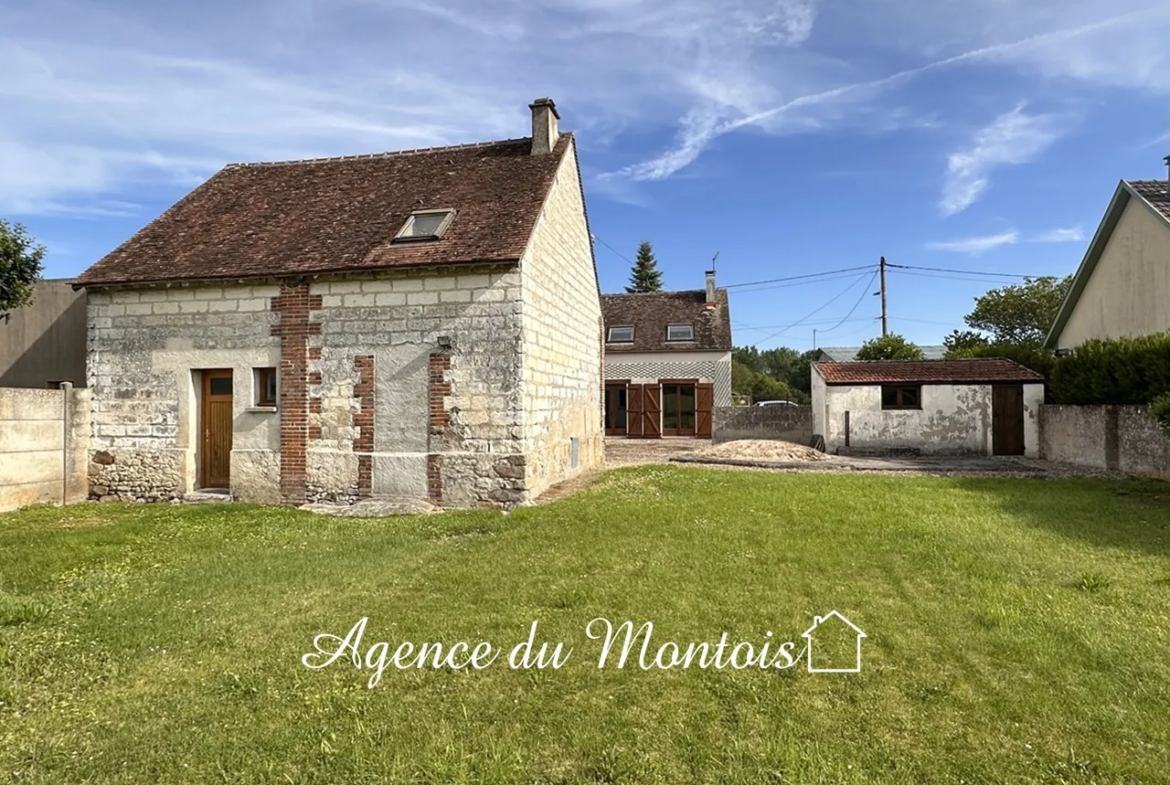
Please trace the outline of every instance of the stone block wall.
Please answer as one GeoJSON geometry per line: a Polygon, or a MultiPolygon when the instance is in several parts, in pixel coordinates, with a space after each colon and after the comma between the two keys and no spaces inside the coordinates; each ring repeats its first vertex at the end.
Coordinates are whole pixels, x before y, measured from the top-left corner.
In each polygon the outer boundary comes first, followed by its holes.
{"type": "Polygon", "coordinates": [[[88,493],[88,454],[90,419],[90,396],[88,390],[69,387],[62,389],[28,389],[0,388],[0,513],[32,504],[51,503],[72,503],[85,500],[88,493]]]}
{"type": "Polygon", "coordinates": [[[270,305],[281,289],[274,285],[202,286],[90,291],[88,301],[88,380],[93,402],[90,479],[93,495],[132,499],[163,500],[180,496],[196,487],[197,475],[199,369],[231,369],[233,373],[233,447],[231,461],[232,488],[241,500],[272,503],[279,500],[279,418],[275,408],[263,410],[255,408],[254,369],[280,366],[279,338],[271,333],[277,318],[270,305]]]}
{"type": "Polygon", "coordinates": [[[600,298],[575,151],[571,149],[563,159],[521,264],[523,301],[522,381],[524,451],[528,463],[503,470],[518,474],[523,470],[526,497],[536,497],[550,486],[601,463],[604,449],[602,418],[602,321],[600,298]],[[577,441],[577,466],[573,465],[573,440],[577,441]]]}
{"type": "Polygon", "coordinates": [[[1045,405],[1040,408],[1041,457],[1050,461],[1118,471],[1170,480],[1170,438],[1150,416],[1148,406],[1091,406],[1045,405]]]}
{"type": "Polygon", "coordinates": [[[348,502],[367,495],[379,498],[429,499],[449,507],[524,501],[524,480],[497,470],[498,463],[523,453],[521,369],[521,273],[515,265],[377,274],[360,278],[322,280],[309,285],[311,296],[320,298],[320,309],[311,313],[321,333],[308,339],[307,498],[348,502]],[[369,489],[364,489],[365,463],[369,463],[369,489]]]}

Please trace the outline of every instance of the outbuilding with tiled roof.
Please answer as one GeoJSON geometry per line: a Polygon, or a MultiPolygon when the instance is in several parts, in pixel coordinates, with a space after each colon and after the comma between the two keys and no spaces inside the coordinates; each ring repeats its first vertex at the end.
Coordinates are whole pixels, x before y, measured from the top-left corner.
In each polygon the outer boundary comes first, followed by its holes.
{"type": "Polygon", "coordinates": [[[841,453],[906,451],[923,454],[1023,455],[1034,457],[1039,453],[1038,412],[1044,400],[1044,379],[1040,374],[1008,359],[974,358],[947,360],[840,362],[817,362],[812,365],[812,408],[815,433],[823,438],[827,451],[841,453]]]}

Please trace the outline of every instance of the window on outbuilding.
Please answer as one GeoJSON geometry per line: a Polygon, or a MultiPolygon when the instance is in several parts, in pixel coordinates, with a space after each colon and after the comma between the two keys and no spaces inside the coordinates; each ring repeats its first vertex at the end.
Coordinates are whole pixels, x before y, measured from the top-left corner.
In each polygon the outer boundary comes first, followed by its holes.
{"type": "Polygon", "coordinates": [[[694,341],[694,332],[692,324],[672,324],[667,326],[667,332],[666,341],[694,341]]]}
{"type": "Polygon", "coordinates": [[[882,385],[882,409],[921,409],[921,385],[882,385]]]}
{"type": "Polygon", "coordinates": [[[437,240],[441,238],[449,226],[455,215],[455,211],[451,209],[441,209],[439,210],[421,210],[413,212],[408,218],[393,240],[394,243],[404,242],[437,240]]]}
{"type": "Polygon", "coordinates": [[[634,326],[613,326],[608,329],[607,343],[632,343],[634,340],[634,326]]]}
{"type": "Polygon", "coordinates": [[[277,373],[275,368],[256,368],[254,372],[255,382],[254,386],[255,394],[255,407],[275,407],[277,403],[277,373]]]}

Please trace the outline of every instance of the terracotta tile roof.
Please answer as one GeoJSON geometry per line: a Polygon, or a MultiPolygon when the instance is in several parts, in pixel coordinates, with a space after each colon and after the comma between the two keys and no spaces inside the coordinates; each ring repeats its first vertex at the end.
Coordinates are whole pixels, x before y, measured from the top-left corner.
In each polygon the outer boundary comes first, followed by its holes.
{"type": "Polygon", "coordinates": [[[717,289],[715,307],[707,308],[705,290],[635,294],[614,294],[602,295],[601,299],[607,337],[610,326],[633,326],[635,330],[633,343],[606,343],[606,353],[672,351],[732,351],[732,342],[728,298],[726,289],[717,289]],[[693,324],[695,341],[687,342],[666,342],[667,326],[671,324],[693,324]]]}
{"type": "Polygon", "coordinates": [[[531,156],[531,139],[524,139],[392,153],[276,163],[228,165],[92,267],[78,278],[78,284],[91,284],[273,276],[481,262],[512,262],[521,258],[561,160],[574,140],[564,133],[551,154],[531,156]],[[443,237],[436,241],[390,244],[413,210],[451,207],[458,212],[443,237]]]}
{"type": "Polygon", "coordinates": [[[1127,181],[1128,185],[1137,193],[1154,207],[1165,217],[1170,221],[1170,181],[1164,180],[1156,180],[1154,181],[1127,181]]]}
{"type": "Polygon", "coordinates": [[[1011,360],[999,359],[972,358],[948,360],[843,362],[822,362],[813,364],[829,385],[863,385],[897,383],[914,384],[982,383],[1001,382],[1043,382],[1041,375],[1011,360]]]}

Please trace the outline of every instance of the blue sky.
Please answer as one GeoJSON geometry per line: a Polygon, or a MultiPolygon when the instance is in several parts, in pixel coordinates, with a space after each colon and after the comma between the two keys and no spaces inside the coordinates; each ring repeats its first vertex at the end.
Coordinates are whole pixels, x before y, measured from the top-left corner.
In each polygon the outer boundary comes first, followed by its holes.
{"type": "MultiPolygon", "coordinates": [[[[698,288],[715,252],[721,286],[876,264],[882,254],[894,264],[1013,274],[1063,274],[1074,271],[1119,179],[1163,178],[1170,145],[1170,3],[1154,0],[643,0],[208,0],[198,3],[40,1],[0,6],[0,216],[24,222],[48,247],[47,275],[77,275],[225,163],[382,151],[528,135],[530,99],[547,95],[558,101],[563,129],[576,131],[604,291],[621,290],[639,240],[652,240],[669,288],[698,288]]],[[[878,333],[878,300],[865,272],[798,285],[731,288],[736,342],[811,348],[816,327],[818,345],[855,344],[878,333]]],[[[888,278],[891,328],[921,343],[938,343],[994,279],[895,270],[888,278]]]]}

